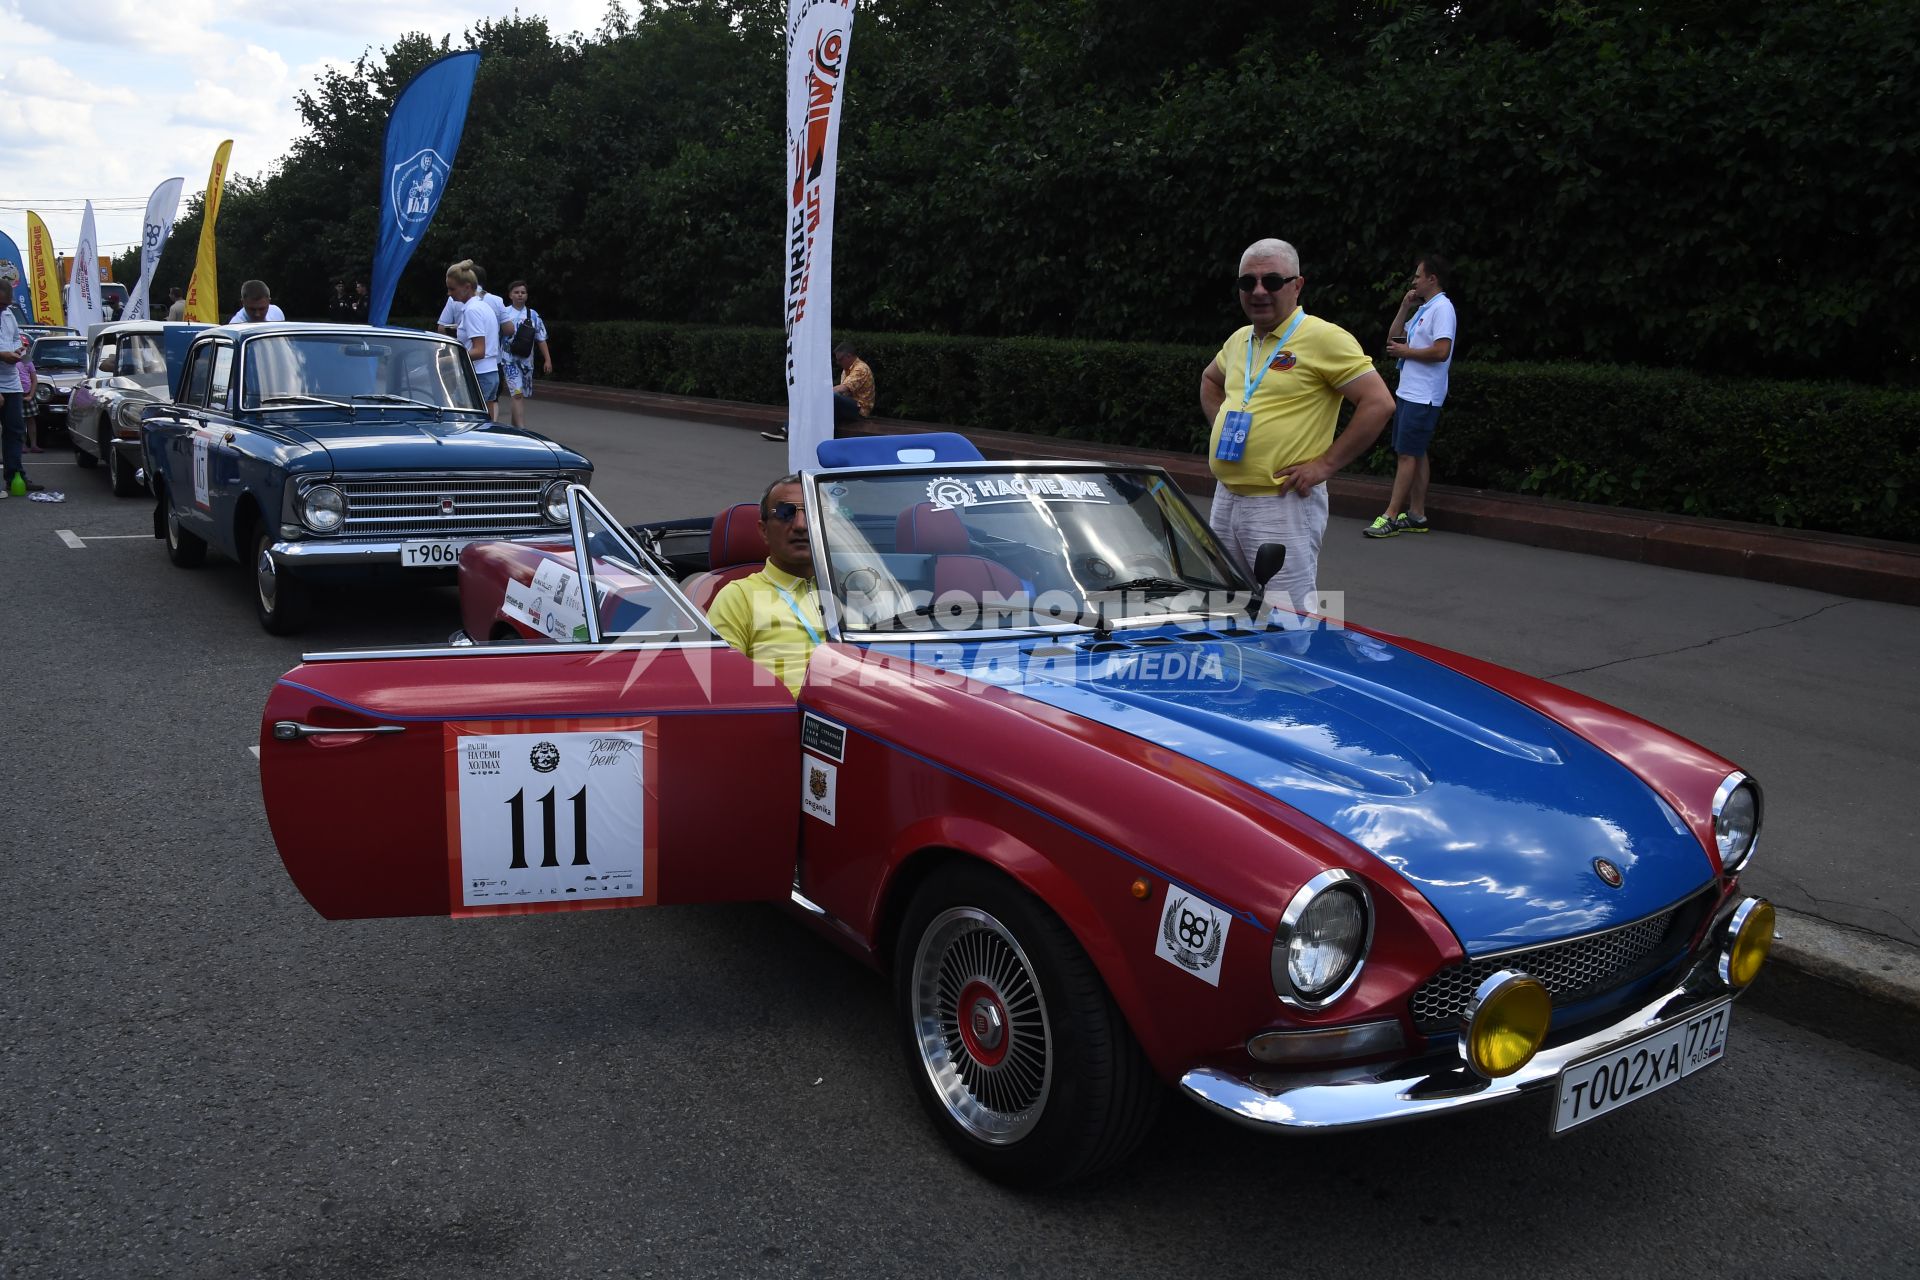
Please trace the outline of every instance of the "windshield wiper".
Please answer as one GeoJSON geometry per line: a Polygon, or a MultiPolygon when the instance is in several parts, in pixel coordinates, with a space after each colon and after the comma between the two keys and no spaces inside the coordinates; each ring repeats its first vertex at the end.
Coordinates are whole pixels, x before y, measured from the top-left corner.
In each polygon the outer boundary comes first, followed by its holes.
{"type": "Polygon", "coordinates": [[[1209,585],[1156,576],[1146,576],[1120,583],[1093,588],[1092,592],[1103,593],[1137,591],[1148,593],[1182,593],[1190,591],[1205,591],[1209,589],[1209,585]]]}
{"type": "Polygon", "coordinates": [[[351,396],[353,401],[369,401],[390,404],[401,404],[431,410],[438,414],[442,411],[443,406],[392,393],[364,393],[351,396]]]}
{"type": "Polygon", "coordinates": [[[353,407],[350,403],[314,396],[294,394],[292,395],[279,395],[263,398],[258,404],[258,408],[280,407],[321,406],[351,411],[353,407]]]}

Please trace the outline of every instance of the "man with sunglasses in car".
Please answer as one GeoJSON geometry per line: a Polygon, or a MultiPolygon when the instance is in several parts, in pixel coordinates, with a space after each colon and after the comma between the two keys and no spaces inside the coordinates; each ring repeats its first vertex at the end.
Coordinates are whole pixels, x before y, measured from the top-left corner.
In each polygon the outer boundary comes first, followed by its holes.
{"type": "Polygon", "coordinates": [[[768,548],[768,560],[760,571],[724,585],[707,611],[710,622],[727,643],[767,669],[797,697],[812,652],[822,637],[823,625],[815,581],[803,487],[799,476],[791,473],[771,483],[760,501],[760,529],[768,548]]]}
{"type": "Polygon", "coordinates": [[[1307,314],[1299,303],[1305,285],[1296,250],[1285,241],[1263,238],[1242,254],[1236,286],[1239,303],[1250,324],[1231,335],[1201,373],[1200,405],[1210,424],[1209,462],[1217,483],[1209,523],[1224,546],[1250,568],[1261,545],[1278,541],[1287,547],[1285,565],[1265,586],[1269,603],[1304,613],[1317,609],[1317,565],[1329,514],[1325,482],[1370,447],[1394,412],[1393,397],[1356,339],[1341,327],[1307,314]],[[1342,400],[1355,405],[1347,429],[1335,436],[1342,400]]]}

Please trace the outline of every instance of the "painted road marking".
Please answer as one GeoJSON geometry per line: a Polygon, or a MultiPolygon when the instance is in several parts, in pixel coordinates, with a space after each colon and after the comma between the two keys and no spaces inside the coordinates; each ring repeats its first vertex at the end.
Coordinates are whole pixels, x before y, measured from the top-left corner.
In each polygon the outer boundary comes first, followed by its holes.
{"type": "Polygon", "coordinates": [[[84,549],[85,545],[84,541],[71,530],[67,529],[56,530],[56,535],[71,549],[84,549]]]}
{"type": "Polygon", "coordinates": [[[110,535],[89,535],[83,538],[70,529],[55,530],[58,537],[71,549],[84,549],[87,542],[105,540],[130,540],[151,538],[152,534],[110,535]]]}
{"type": "Polygon", "coordinates": [[[256,760],[259,760],[260,750],[258,744],[253,744],[247,748],[256,760]]]}

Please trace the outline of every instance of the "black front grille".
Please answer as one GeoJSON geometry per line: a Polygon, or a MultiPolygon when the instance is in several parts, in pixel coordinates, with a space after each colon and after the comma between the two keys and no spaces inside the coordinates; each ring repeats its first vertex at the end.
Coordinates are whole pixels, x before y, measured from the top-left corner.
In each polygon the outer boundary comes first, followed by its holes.
{"type": "Polygon", "coordinates": [[[1503,969],[1519,970],[1543,983],[1557,1007],[1587,999],[1645,976],[1682,953],[1712,898],[1708,891],[1661,913],[1605,932],[1492,957],[1466,961],[1441,971],[1417,989],[1411,1000],[1415,1027],[1427,1035],[1456,1029],[1458,1020],[1481,981],[1503,969]]]}
{"type": "Polygon", "coordinates": [[[341,537],[352,539],[487,537],[555,530],[541,514],[541,494],[556,475],[530,474],[506,477],[432,477],[367,480],[340,479],[333,482],[346,497],[347,509],[341,537]]]}

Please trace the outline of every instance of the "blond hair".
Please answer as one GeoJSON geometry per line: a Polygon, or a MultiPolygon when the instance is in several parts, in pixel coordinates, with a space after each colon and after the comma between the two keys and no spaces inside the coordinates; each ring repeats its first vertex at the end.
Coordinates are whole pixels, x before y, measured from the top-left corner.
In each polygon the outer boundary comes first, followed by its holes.
{"type": "Polygon", "coordinates": [[[473,261],[469,259],[452,264],[447,268],[446,276],[447,282],[470,286],[476,286],[478,279],[473,261]]]}

